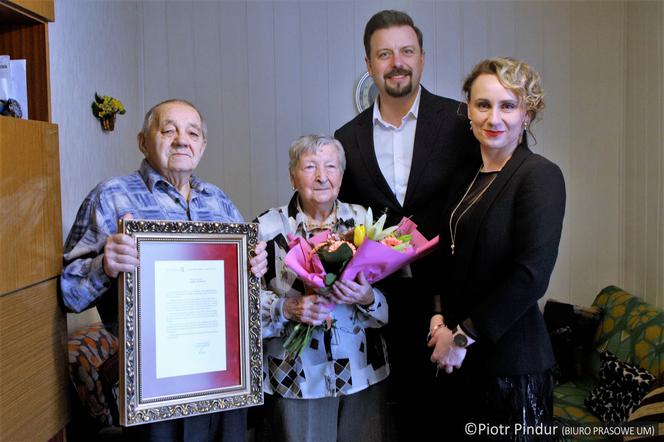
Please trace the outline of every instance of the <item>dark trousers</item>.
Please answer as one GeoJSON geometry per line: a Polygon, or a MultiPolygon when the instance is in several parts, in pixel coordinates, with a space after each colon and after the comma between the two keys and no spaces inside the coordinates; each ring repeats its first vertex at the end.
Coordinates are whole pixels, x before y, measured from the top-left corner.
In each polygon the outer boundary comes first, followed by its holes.
{"type": "Polygon", "coordinates": [[[540,373],[509,376],[490,376],[486,374],[486,367],[476,370],[462,369],[451,374],[440,373],[435,391],[440,400],[438,408],[440,422],[445,422],[444,429],[438,440],[450,441],[469,440],[485,440],[506,441],[544,441],[550,439],[520,434],[512,434],[515,424],[532,427],[542,424],[551,424],[553,411],[553,392],[554,382],[550,370],[540,373]],[[510,429],[500,434],[489,435],[477,433],[480,424],[489,424],[495,429],[500,425],[510,429]]]}
{"type": "Polygon", "coordinates": [[[141,442],[145,441],[154,442],[245,442],[247,438],[247,409],[242,409],[232,410],[148,424],[125,428],[124,435],[126,440],[141,442]]]}
{"type": "Polygon", "coordinates": [[[436,406],[437,398],[431,393],[435,385],[435,365],[429,361],[433,350],[427,347],[426,337],[428,333],[429,323],[433,310],[430,299],[418,284],[417,280],[405,278],[390,278],[381,287],[387,295],[389,311],[389,323],[382,329],[386,340],[391,373],[388,379],[388,404],[393,428],[390,440],[407,441],[412,440],[415,429],[420,433],[432,429],[431,422],[439,422],[440,416],[436,406]]]}

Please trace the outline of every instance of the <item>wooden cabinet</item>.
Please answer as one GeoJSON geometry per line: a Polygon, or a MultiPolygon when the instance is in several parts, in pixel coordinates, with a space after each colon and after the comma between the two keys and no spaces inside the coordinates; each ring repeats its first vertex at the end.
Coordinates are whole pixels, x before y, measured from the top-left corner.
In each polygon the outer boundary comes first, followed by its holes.
{"type": "Polygon", "coordinates": [[[2,377],[0,384],[0,441],[47,441],[61,431],[68,420],[69,411],[66,400],[68,392],[68,375],[64,357],[66,334],[66,324],[55,297],[57,280],[51,279],[22,290],[0,296],[0,319],[2,338],[0,342],[0,370],[2,377]]]}
{"type": "Polygon", "coordinates": [[[49,123],[2,117],[0,121],[0,192],[0,210],[2,222],[0,226],[0,293],[8,293],[57,277],[62,266],[62,244],[58,141],[57,125],[49,123]]]}
{"type": "Polygon", "coordinates": [[[27,73],[29,120],[0,117],[0,282],[0,441],[46,441],[54,437],[63,438],[63,429],[69,417],[66,348],[66,317],[57,300],[57,279],[62,263],[62,238],[60,192],[58,127],[51,123],[49,83],[48,22],[53,20],[53,1],[33,0],[0,0],[0,54],[8,54],[14,59],[27,58],[27,73]]]}
{"type": "Polygon", "coordinates": [[[53,0],[13,0],[5,2],[9,8],[10,7],[21,13],[21,15],[36,19],[37,21],[46,22],[51,22],[55,20],[54,13],[54,4],[53,0]]]}

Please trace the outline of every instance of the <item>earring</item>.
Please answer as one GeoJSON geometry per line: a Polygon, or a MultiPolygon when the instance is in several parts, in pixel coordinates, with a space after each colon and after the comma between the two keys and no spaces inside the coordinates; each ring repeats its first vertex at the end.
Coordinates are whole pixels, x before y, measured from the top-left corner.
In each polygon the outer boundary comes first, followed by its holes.
{"type": "Polygon", "coordinates": [[[469,123],[469,130],[471,130],[472,132],[473,127],[472,122],[471,120],[469,123]]]}
{"type": "Polygon", "coordinates": [[[525,121],[523,123],[523,130],[527,130],[528,128],[528,123],[529,122],[525,121]]]}

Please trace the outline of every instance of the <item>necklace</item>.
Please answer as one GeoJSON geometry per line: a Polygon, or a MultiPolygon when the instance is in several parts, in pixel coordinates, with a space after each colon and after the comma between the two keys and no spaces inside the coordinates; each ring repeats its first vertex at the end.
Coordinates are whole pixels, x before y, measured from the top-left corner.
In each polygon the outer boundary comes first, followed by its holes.
{"type": "Polygon", "coordinates": [[[461,213],[454,223],[452,221],[456,212],[459,208],[469,193],[476,181],[482,169],[481,165],[479,169],[463,196],[450,215],[449,226],[451,242],[451,255],[454,255],[455,251],[455,242],[458,224],[461,219],[466,213],[483,195],[497,177],[497,172],[487,184],[461,213]]]}

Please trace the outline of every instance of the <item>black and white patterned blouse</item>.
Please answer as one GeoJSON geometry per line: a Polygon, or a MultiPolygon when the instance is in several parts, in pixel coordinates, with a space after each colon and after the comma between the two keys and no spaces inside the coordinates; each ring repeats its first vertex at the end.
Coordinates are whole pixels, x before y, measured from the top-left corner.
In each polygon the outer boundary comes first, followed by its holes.
{"type": "MultiPolygon", "coordinates": [[[[264,343],[264,392],[288,398],[310,399],[348,395],[362,390],[386,378],[389,373],[385,344],[379,329],[388,321],[388,311],[385,297],[379,290],[374,288],[375,302],[367,308],[357,305],[337,304],[333,310],[332,315],[336,322],[330,331],[315,331],[309,347],[293,360],[287,358],[283,344],[287,336],[289,322],[283,315],[282,308],[285,298],[303,296],[305,286],[283,262],[288,249],[287,233],[305,237],[310,236],[306,226],[307,216],[300,210],[296,193],[288,205],[271,209],[258,217],[260,239],[267,242],[269,268],[265,276],[268,289],[261,292],[261,315],[264,343]]],[[[331,230],[344,234],[357,223],[364,223],[366,210],[362,207],[337,201],[330,219],[331,230]]]]}

